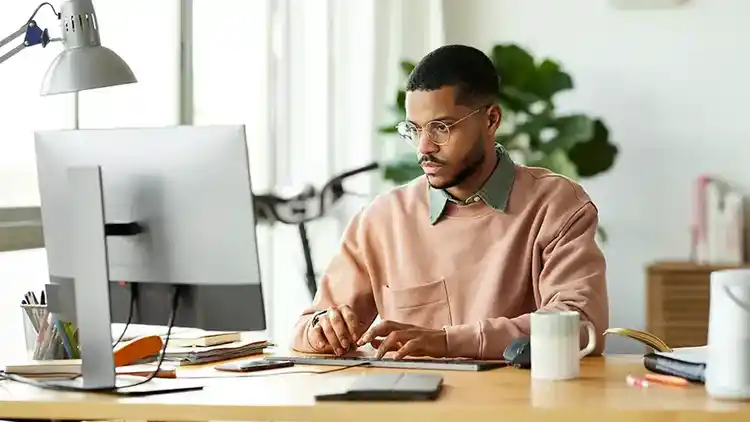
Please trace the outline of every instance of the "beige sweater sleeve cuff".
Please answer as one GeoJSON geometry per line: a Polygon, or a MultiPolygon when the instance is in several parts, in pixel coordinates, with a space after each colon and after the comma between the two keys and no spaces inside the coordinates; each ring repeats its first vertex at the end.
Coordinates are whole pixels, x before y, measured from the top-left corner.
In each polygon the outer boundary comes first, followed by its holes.
{"type": "Polygon", "coordinates": [[[481,324],[478,322],[473,324],[453,326],[447,326],[443,328],[446,333],[448,357],[481,358],[482,342],[481,324]]]}

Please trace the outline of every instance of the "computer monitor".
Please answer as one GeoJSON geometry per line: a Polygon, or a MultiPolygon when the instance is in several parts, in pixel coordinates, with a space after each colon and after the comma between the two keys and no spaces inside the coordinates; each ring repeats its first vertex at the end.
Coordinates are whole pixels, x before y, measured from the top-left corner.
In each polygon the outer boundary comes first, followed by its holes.
{"type": "Polygon", "coordinates": [[[137,311],[131,322],[152,325],[166,325],[170,315],[170,297],[173,285],[182,285],[184,289],[173,325],[214,330],[257,331],[266,328],[256,236],[253,198],[244,125],[178,127],[42,131],[35,134],[37,166],[44,237],[50,275],[49,308],[77,322],[82,350],[84,385],[105,387],[115,382],[111,343],[111,323],[127,321],[130,299],[128,283],[138,284],[137,311]]]}

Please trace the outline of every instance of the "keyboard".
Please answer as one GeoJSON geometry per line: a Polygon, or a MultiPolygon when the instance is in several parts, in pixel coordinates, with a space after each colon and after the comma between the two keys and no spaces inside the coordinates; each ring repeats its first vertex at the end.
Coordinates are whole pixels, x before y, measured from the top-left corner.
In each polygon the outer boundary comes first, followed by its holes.
{"type": "Polygon", "coordinates": [[[439,370],[468,371],[482,371],[507,366],[507,361],[500,360],[494,361],[489,361],[462,359],[428,359],[406,358],[399,360],[387,359],[389,358],[378,359],[371,357],[354,356],[350,357],[344,356],[267,356],[266,359],[270,361],[290,361],[297,365],[336,366],[366,366],[380,368],[439,370]]]}

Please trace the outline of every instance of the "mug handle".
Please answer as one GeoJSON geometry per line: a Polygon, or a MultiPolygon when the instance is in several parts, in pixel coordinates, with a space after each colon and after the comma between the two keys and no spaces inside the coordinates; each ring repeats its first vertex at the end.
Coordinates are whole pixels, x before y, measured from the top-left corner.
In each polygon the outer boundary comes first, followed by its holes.
{"type": "Polygon", "coordinates": [[[589,321],[581,321],[581,325],[586,327],[587,332],[588,336],[588,343],[584,349],[580,350],[579,355],[579,360],[586,356],[592,353],[596,346],[596,333],[594,325],[589,321]]]}

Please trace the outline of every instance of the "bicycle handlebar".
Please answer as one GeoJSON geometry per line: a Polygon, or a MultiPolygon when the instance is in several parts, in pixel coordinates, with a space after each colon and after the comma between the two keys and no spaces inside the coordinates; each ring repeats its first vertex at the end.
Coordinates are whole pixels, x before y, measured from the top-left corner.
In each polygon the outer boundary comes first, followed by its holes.
{"type": "Polygon", "coordinates": [[[337,176],[332,179],[333,180],[337,179],[342,180],[352,176],[358,175],[358,174],[378,169],[380,166],[378,162],[374,162],[367,165],[351,170],[344,172],[337,176]]]}
{"type": "Polygon", "coordinates": [[[343,172],[333,177],[318,191],[311,186],[307,186],[305,190],[299,194],[288,198],[284,198],[271,194],[254,195],[257,219],[269,222],[279,221],[288,224],[298,224],[308,222],[320,218],[336,203],[344,196],[343,182],[347,179],[360,174],[378,169],[380,166],[376,161],[364,166],[343,172]],[[312,208],[317,205],[317,209],[312,208]]]}

